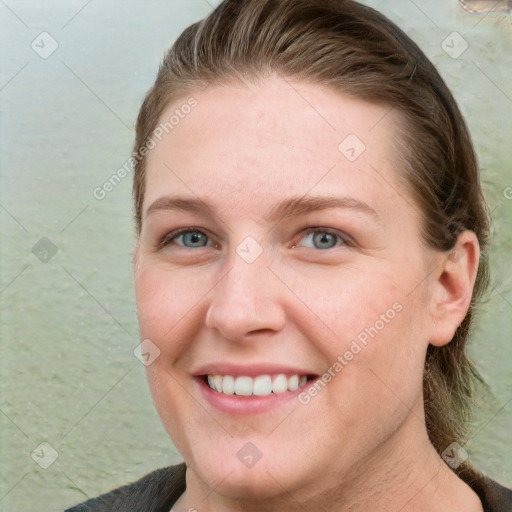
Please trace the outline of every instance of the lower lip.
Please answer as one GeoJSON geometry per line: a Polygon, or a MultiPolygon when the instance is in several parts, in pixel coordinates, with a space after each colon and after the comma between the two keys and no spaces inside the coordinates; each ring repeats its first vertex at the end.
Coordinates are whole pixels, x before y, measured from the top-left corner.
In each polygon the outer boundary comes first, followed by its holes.
{"type": "Polygon", "coordinates": [[[197,377],[196,380],[204,397],[209,404],[220,411],[231,414],[257,414],[267,412],[279,408],[292,401],[298,401],[298,395],[303,392],[317,380],[310,381],[305,385],[294,391],[287,391],[283,393],[273,394],[265,396],[247,396],[229,395],[218,392],[212,389],[201,377],[197,377]]]}

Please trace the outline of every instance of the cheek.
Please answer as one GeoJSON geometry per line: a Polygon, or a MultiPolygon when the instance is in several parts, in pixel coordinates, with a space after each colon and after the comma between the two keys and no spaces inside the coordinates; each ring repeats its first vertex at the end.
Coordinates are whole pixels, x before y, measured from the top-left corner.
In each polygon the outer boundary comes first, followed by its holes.
{"type": "Polygon", "coordinates": [[[301,285],[306,301],[319,318],[314,325],[305,319],[300,326],[310,340],[316,340],[327,364],[336,375],[351,366],[355,381],[362,377],[354,372],[365,372],[366,385],[376,384],[375,376],[366,376],[370,367],[385,378],[393,380],[398,385],[406,378],[416,379],[421,376],[428,339],[425,320],[426,316],[424,300],[420,292],[412,293],[407,281],[415,281],[404,273],[399,281],[394,271],[375,265],[373,269],[346,269],[342,272],[338,271],[328,278],[309,280],[301,285]],[[325,338],[319,333],[326,333],[325,338]]]}
{"type": "MultiPolygon", "coordinates": [[[[395,319],[399,314],[404,298],[398,286],[394,275],[387,275],[385,268],[374,266],[376,268],[362,268],[355,266],[333,269],[326,272],[309,273],[308,279],[296,279],[294,283],[294,289],[299,297],[304,297],[303,301],[316,316],[319,324],[328,327],[332,338],[338,350],[343,349],[346,342],[358,337],[363,340],[375,332],[375,324],[378,332],[385,330],[395,319]]],[[[303,326],[307,330],[307,323],[303,326]]]]}
{"type": "MultiPolygon", "coordinates": [[[[176,338],[174,331],[179,328],[184,318],[193,311],[194,307],[200,299],[200,291],[191,287],[189,283],[183,281],[177,272],[163,268],[158,264],[148,265],[138,269],[135,278],[135,294],[141,339],[148,338],[158,343],[165,339],[176,338]]],[[[166,347],[160,347],[161,351],[166,347]]]]}
{"type": "MultiPolygon", "coordinates": [[[[331,411],[334,424],[342,425],[345,430],[359,432],[361,445],[366,445],[365,436],[383,436],[400,424],[419,401],[421,397],[423,372],[426,344],[422,339],[422,329],[417,320],[418,311],[415,304],[407,301],[394,292],[362,301],[366,306],[353,314],[351,331],[337,337],[336,342],[325,348],[325,352],[329,354],[329,373],[334,375],[331,381],[331,392],[326,395],[326,409],[331,411]]],[[[362,304],[355,300],[349,306],[356,308],[362,304]]]]}
{"type": "Polygon", "coordinates": [[[197,313],[198,299],[195,292],[185,285],[178,272],[163,267],[157,261],[138,268],[134,280],[138,320],[141,340],[148,339],[158,347],[159,355],[149,364],[145,366],[146,375],[150,391],[157,411],[169,435],[178,441],[184,437],[181,424],[184,420],[183,415],[190,410],[189,395],[183,392],[183,388],[190,386],[186,375],[182,373],[175,364],[186,350],[188,345],[186,341],[192,339],[196,335],[197,323],[193,318],[197,313]]]}

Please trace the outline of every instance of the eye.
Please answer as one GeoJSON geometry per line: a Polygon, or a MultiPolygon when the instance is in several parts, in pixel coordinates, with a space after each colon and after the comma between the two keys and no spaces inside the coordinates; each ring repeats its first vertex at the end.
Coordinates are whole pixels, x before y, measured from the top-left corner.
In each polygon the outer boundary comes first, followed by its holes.
{"type": "MultiPolygon", "coordinates": [[[[300,246],[321,250],[332,249],[341,246],[351,246],[351,241],[348,236],[331,229],[323,228],[310,228],[302,239],[306,242],[300,246]]],[[[216,246],[206,234],[198,229],[190,228],[184,228],[166,234],[158,244],[163,247],[173,244],[186,248],[201,248],[209,246],[216,246]]],[[[297,245],[292,246],[297,248],[297,245]]]]}
{"type": "Polygon", "coordinates": [[[307,242],[302,246],[322,250],[335,248],[341,245],[346,246],[350,245],[350,241],[348,237],[337,232],[336,231],[324,228],[310,228],[307,234],[301,239],[307,242]]]}
{"type": "Polygon", "coordinates": [[[172,243],[187,248],[200,248],[208,246],[209,237],[199,230],[189,228],[185,228],[170,233],[164,236],[164,237],[160,242],[160,246],[166,246],[172,243]]]}

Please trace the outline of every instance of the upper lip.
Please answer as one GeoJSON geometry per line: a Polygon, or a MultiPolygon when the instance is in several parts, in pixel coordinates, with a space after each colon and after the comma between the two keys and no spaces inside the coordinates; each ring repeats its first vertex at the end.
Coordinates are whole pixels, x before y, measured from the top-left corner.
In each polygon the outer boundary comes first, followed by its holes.
{"type": "Polygon", "coordinates": [[[280,365],[265,363],[255,363],[248,365],[246,364],[242,365],[234,363],[222,362],[210,363],[199,367],[193,374],[194,376],[215,375],[230,375],[235,377],[242,376],[249,376],[249,377],[261,375],[274,374],[297,375],[301,376],[305,375],[308,376],[317,375],[310,371],[299,368],[286,365],[280,365]]]}

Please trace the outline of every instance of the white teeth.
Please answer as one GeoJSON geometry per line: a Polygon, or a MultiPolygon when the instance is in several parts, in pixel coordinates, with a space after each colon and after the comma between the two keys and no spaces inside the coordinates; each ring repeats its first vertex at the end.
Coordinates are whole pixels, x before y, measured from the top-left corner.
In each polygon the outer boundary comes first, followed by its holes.
{"type": "Polygon", "coordinates": [[[252,378],[244,376],[236,377],[235,384],[235,394],[243,396],[249,396],[253,394],[253,385],[252,378]]]}
{"type": "Polygon", "coordinates": [[[233,376],[227,375],[223,377],[222,386],[222,393],[230,395],[234,394],[235,390],[235,380],[233,376]]]}
{"type": "Polygon", "coordinates": [[[263,396],[271,394],[272,390],[272,381],[270,375],[263,375],[255,378],[253,382],[253,394],[259,396],[263,396]]]}
{"type": "MultiPolygon", "coordinates": [[[[214,376],[213,377],[213,389],[215,389],[217,391],[222,392],[222,385],[223,379],[221,375],[216,375],[214,376]]],[[[211,384],[210,387],[212,387],[211,384]]]]}
{"type": "Polygon", "coordinates": [[[299,379],[298,375],[292,375],[292,376],[288,378],[288,383],[287,381],[288,386],[288,390],[293,391],[295,391],[299,386],[299,379]]]}
{"type": "Polygon", "coordinates": [[[277,394],[278,393],[282,393],[287,391],[288,386],[288,382],[286,377],[284,374],[280,374],[276,376],[272,382],[272,391],[277,394]]]}
{"type": "Polygon", "coordinates": [[[288,391],[294,391],[303,386],[307,383],[307,377],[295,374],[290,376],[283,374],[277,374],[273,378],[269,375],[261,375],[256,377],[240,376],[236,378],[230,375],[208,375],[207,380],[209,387],[216,391],[226,394],[231,395],[235,394],[241,396],[267,396],[273,393],[276,394],[284,393],[288,391]]]}

